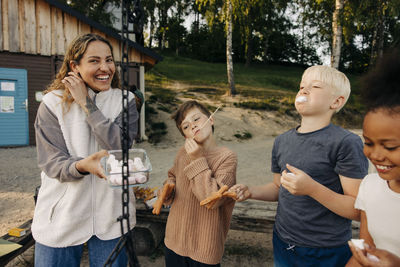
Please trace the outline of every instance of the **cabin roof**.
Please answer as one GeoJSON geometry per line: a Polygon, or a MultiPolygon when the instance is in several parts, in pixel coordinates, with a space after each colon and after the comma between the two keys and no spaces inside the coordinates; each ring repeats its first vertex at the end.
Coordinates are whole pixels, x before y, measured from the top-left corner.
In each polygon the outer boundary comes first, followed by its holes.
{"type": "MultiPolygon", "coordinates": [[[[112,37],[120,41],[124,41],[122,37],[117,31],[112,28],[103,25],[91,19],[74,9],[65,4],[61,3],[56,0],[44,0],[49,4],[60,9],[64,12],[68,14],[77,18],[83,22],[100,31],[111,37],[112,37]]],[[[157,62],[162,60],[161,56],[149,49],[142,46],[137,43],[132,41],[133,40],[128,40],[128,46],[131,47],[144,54],[155,59],[157,62]]]]}

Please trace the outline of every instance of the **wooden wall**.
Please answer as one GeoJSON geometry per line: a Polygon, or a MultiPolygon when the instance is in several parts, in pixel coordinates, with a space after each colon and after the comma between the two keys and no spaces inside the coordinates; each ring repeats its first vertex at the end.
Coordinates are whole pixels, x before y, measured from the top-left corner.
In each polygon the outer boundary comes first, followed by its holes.
{"type": "Polygon", "coordinates": [[[36,145],[35,139],[34,120],[35,122],[36,115],[40,102],[36,101],[35,96],[36,93],[44,90],[54,77],[55,70],[54,59],[49,56],[42,56],[21,54],[6,52],[0,52],[0,67],[9,68],[18,68],[27,70],[28,88],[29,134],[29,145],[36,145]]]}
{"type": "MultiPolygon", "coordinates": [[[[120,61],[121,57],[120,52],[120,41],[79,20],[75,17],[64,12],[60,9],[50,5],[43,0],[0,0],[0,51],[5,51],[46,56],[59,55],[63,55],[68,45],[76,36],[86,33],[96,33],[106,38],[112,43],[115,61],[120,61]]],[[[154,65],[156,60],[131,48],[129,57],[131,62],[154,65]]]]}

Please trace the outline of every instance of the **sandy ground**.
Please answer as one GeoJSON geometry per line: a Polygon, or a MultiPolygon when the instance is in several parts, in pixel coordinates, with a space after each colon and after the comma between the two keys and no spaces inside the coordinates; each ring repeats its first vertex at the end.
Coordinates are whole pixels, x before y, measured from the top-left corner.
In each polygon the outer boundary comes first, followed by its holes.
{"type": "MultiPolygon", "coordinates": [[[[291,117],[283,117],[276,113],[252,111],[230,107],[225,107],[215,115],[215,135],[219,144],[230,148],[238,154],[238,163],[237,182],[252,185],[257,185],[271,181],[272,177],[270,173],[270,154],[275,136],[295,126],[297,122],[291,117]],[[244,133],[251,132],[252,138],[245,140],[240,140],[233,136],[236,133],[244,133]]],[[[4,235],[9,228],[15,227],[32,218],[34,207],[34,202],[33,198],[36,187],[40,185],[40,171],[37,166],[35,147],[21,147],[19,148],[0,148],[0,235],[4,235]]],[[[270,234],[236,231],[230,231],[226,244],[226,250],[222,262],[222,266],[272,266],[271,238],[270,234]]],[[[183,139],[177,130],[174,123],[166,112],[158,111],[157,120],[166,122],[168,133],[158,145],[151,144],[145,141],[134,145],[146,150],[151,161],[153,168],[148,186],[152,187],[161,185],[166,176],[167,171],[172,165],[176,152],[183,143],[183,139]]],[[[149,257],[139,257],[143,266],[164,266],[161,249],[158,254],[156,253],[149,257]]],[[[31,249],[7,266],[32,266],[32,258],[33,250],[31,249]]],[[[87,266],[87,259],[83,259],[82,266],[87,266]]]]}

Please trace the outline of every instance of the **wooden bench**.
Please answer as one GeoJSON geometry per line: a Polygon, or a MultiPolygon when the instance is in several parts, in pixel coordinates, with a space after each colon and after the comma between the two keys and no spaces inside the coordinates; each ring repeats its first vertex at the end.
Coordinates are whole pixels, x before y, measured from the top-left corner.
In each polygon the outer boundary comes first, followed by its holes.
{"type": "MultiPolygon", "coordinates": [[[[248,200],[243,202],[237,202],[233,211],[230,227],[230,229],[244,231],[272,233],[276,213],[277,203],[265,202],[252,200],[248,200]]],[[[147,208],[143,201],[137,200],[136,209],[137,224],[134,230],[136,250],[138,255],[146,255],[151,254],[164,238],[165,227],[169,212],[169,209],[162,208],[160,215],[156,215],[152,214],[152,210],[147,208]]],[[[21,248],[6,255],[0,257],[0,266],[4,265],[22,253],[35,243],[30,230],[32,219],[20,226],[20,228],[28,229],[27,233],[21,237],[15,237],[6,235],[1,238],[23,245],[21,248]]],[[[359,222],[352,222],[353,237],[358,238],[359,228],[359,222]]]]}
{"type": "MultiPolygon", "coordinates": [[[[230,229],[243,231],[260,232],[272,234],[277,206],[277,202],[267,202],[252,200],[248,200],[243,202],[237,202],[234,208],[230,225],[230,229]]],[[[136,232],[148,232],[147,236],[151,236],[150,231],[156,232],[155,230],[140,226],[143,223],[153,223],[153,228],[161,227],[165,230],[165,226],[168,216],[169,210],[162,208],[160,215],[154,215],[151,210],[148,209],[143,202],[138,201],[136,205],[137,225],[136,232]]],[[[163,239],[163,237],[153,236],[153,241],[148,244],[141,244],[146,247],[137,247],[138,251],[138,255],[144,255],[139,253],[139,252],[152,251],[152,244],[158,245],[157,241],[163,239]]],[[[352,226],[353,237],[358,238],[359,232],[359,222],[353,221],[352,226]]],[[[156,231],[159,233],[164,233],[160,231],[156,231]]]]}

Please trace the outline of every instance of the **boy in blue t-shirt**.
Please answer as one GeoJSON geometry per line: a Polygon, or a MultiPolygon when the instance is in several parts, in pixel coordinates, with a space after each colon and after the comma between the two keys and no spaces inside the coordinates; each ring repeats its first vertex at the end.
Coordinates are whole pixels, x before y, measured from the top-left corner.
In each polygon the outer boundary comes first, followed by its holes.
{"type": "Polygon", "coordinates": [[[363,145],[360,137],[331,123],[332,116],[344,106],[350,94],[350,82],[344,74],[333,68],[326,66],[314,66],[307,69],[303,74],[299,92],[296,97],[295,106],[301,117],[301,124],[296,129],[292,129],[277,137],[272,152],[272,170],[274,179],[271,183],[250,188],[240,184],[234,186],[229,190],[236,192],[240,202],[249,198],[267,201],[278,201],[278,205],[273,235],[274,257],[274,266],[344,266],[351,256],[347,241],[352,237],[351,226],[351,220],[359,220],[359,211],[353,208],[361,180],[368,172],[368,162],[363,153],[363,145]]]}

